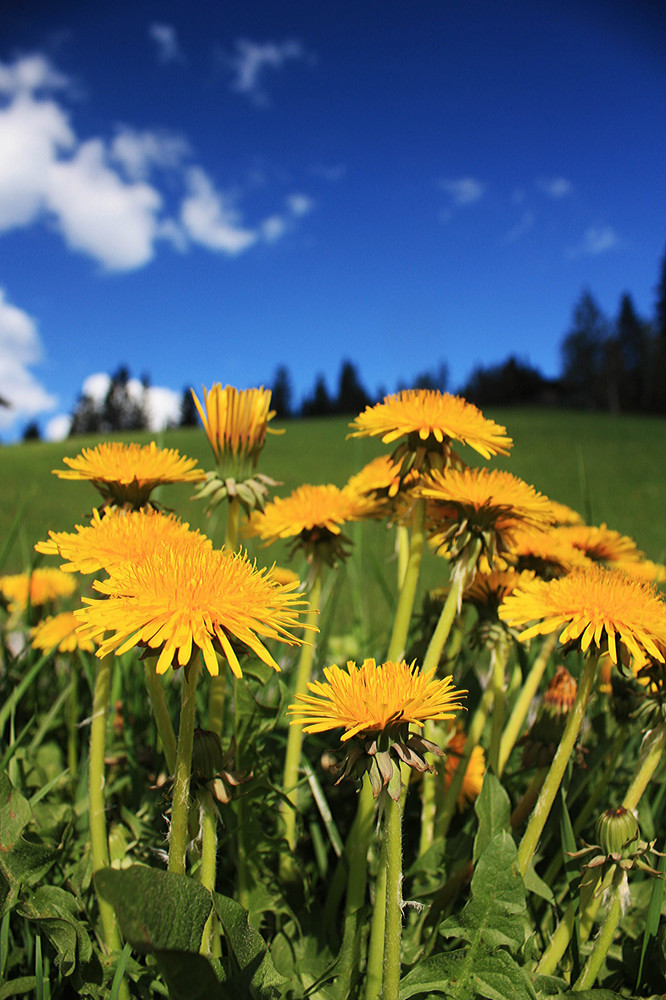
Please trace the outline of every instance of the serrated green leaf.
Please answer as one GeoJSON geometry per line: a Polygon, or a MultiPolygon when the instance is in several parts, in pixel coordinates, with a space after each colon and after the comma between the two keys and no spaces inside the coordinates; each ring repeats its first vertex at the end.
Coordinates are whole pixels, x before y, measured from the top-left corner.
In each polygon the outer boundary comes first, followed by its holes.
{"type": "Polygon", "coordinates": [[[213,893],[213,905],[223,930],[228,945],[238,968],[238,975],[230,978],[228,985],[247,990],[252,1000],[278,1000],[288,982],[276,969],[272,958],[262,937],[249,922],[248,913],[234,900],[217,893],[213,893]]]}
{"type": "Polygon", "coordinates": [[[24,835],[25,828],[31,820],[32,812],[29,803],[13,786],[6,773],[2,772],[0,776],[0,917],[12,908],[18,899],[21,887],[35,885],[52,866],[59,854],[59,848],[43,844],[24,835]]]}
{"type": "Polygon", "coordinates": [[[17,913],[35,923],[46,935],[57,953],[56,964],[64,976],[70,976],[80,964],[89,961],[92,956],[92,945],[85,926],[78,915],[79,905],[75,897],[70,893],[56,886],[41,886],[17,907],[17,913]]]}
{"type": "Polygon", "coordinates": [[[526,971],[520,967],[508,952],[501,950],[477,956],[471,968],[467,948],[450,952],[446,952],[424,960],[401,980],[399,996],[400,1000],[408,1000],[412,997],[442,995],[460,1000],[476,1000],[481,997],[490,1000],[535,1000],[536,994],[526,971]]]}
{"type": "Polygon", "coordinates": [[[474,809],[477,816],[479,825],[474,844],[473,859],[475,863],[492,839],[499,833],[510,829],[511,804],[507,793],[495,775],[491,772],[486,772],[481,791],[475,803],[474,809]]]}

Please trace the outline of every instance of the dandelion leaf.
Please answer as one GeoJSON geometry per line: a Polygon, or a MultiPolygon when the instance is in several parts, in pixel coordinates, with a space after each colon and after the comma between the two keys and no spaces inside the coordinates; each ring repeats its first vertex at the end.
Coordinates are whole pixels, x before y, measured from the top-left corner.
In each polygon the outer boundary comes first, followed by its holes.
{"type": "Polygon", "coordinates": [[[475,839],[473,859],[476,862],[495,835],[510,829],[511,804],[507,793],[496,776],[488,770],[484,778],[482,788],[474,807],[478,821],[478,831],[475,839]]]}
{"type": "Polygon", "coordinates": [[[254,1000],[277,1000],[281,997],[288,982],[276,969],[266,945],[258,931],[250,924],[247,911],[234,900],[217,893],[213,893],[213,901],[215,912],[219,920],[236,966],[236,974],[231,976],[226,984],[229,989],[234,991],[235,997],[246,995],[254,1000]]]}
{"type": "Polygon", "coordinates": [[[72,894],[56,886],[42,886],[29,896],[17,909],[17,913],[35,923],[48,938],[56,952],[56,964],[64,976],[70,976],[81,963],[88,962],[92,956],[92,945],[86,929],[78,915],[80,907],[78,902],[72,894]]]}
{"type": "Polygon", "coordinates": [[[15,789],[6,773],[0,771],[0,917],[9,911],[17,902],[21,888],[35,885],[46,873],[55,861],[60,851],[59,847],[49,846],[29,837],[25,831],[32,818],[31,808],[27,800],[15,789]]]}

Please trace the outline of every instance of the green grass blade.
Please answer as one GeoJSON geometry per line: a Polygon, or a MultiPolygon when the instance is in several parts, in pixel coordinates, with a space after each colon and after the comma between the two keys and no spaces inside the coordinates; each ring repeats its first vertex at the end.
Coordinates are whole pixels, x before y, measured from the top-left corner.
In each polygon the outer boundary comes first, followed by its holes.
{"type": "Polygon", "coordinates": [[[131,946],[127,942],[122,951],[116,967],[111,987],[110,996],[110,1000],[119,1000],[119,997],[124,974],[131,951],[131,946]]]}

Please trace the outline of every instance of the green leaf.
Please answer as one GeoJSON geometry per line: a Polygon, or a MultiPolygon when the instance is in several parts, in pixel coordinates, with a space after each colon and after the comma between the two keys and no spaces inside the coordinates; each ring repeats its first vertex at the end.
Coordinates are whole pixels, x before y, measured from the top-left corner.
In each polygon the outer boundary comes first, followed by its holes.
{"type": "Polygon", "coordinates": [[[476,862],[492,839],[499,833],[510,829],[511,804],[507,793],[495,775],[488,771],[484,779],[481,791],[475,803],[474,809],[478,819],[478,831],[475,839],[473,859],[476,862]]]}
{"type": "Polygon", "coordinates": [[[88,962],[93,955],[92,945],[85,926],[78,916],[79,908],[78,902],[72,894],[56,886],[42,886],[23,901],[17,909],[17,913],[35,923],[46,935],[57,953],[56,964],[64,976],[70,976],[80,963],[88,962]]]}
{"type": "Polygon", "coordinates": [[[35,991],[36,983],[36,976],[25,976],[6,983],[0,987],[0,1000],[6,1000],[6,998],[27,994],[35,991]]]}
{"type": "Polygon", "coordinates": [[[159,951],[181,951],[198,953],[205,923],[211,911],[211,893],[192,878],[139,865],[134,865],[122,870],[104,868],[94,875],[95,888],[99,895],[113,906],[123,935],[137,952],[152,953],[159,951]]]}
{"type": "Polygon", "coordinates": [[[4,915],[16,904],[22,887],[35,885],[50,868],[60,853],[59,847],[48,846],[27,837],[23,832],[33,816],[28,802],[13,786],[6,773],[2,772],[0,776],[0,916],[4,915]]]}
{"type": "Polygon", "coordinates": [[[424,960],[401,981],[399,996],[400,1000],[407,1000],[413,996],[440,994],[460,1000],[476,1000],[481,997],[490,1000],[535,1000],[536,995],[527,974],[505,950],[477,956],[471,969],[466,948],[454,951],[443,953],[424,960]]]}
{"type": "Polygon", "coordinates": [[[288,981],[276,969],[271,956],[263,939],[249,922],[248,913],[234,900],[217,893],[213,893],[213,902],[215,911],[222,926],[225,938],[237,966],[238,974],[230,979],[228,985],[245,989],[253,1000],[272,1000],[281,996],[288,981]]]}

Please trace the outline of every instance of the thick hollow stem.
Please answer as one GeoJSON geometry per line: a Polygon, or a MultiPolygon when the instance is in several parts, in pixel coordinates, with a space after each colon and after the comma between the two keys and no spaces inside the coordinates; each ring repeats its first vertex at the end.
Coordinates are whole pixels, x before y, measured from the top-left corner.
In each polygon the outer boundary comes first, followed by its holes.
{"type": "Polygon", "coordinates": [[[597,666],[597,656],[590,655],[585,658],[582,674],[574,703],[570,712],[564,732],[537,801],[518,849],[518,861],[520,872],[524,876],[536,851],[539,840],[573,751],[593,685],[597,666]]]}
{"type": "Polygon", "coordinates": [[[666,725],[662,725],[658,729],[654,730],[647,735],[642,750],[641,762],[629,788],[626,793],[622,804],[625,809],[632,810],[636,808],[661,759],[666,743],[666,725]]]}
{"type": "Polygon", "coordinates": [[[506,666],[510,647],[506,636],[503,632],[501,637],[492,652],[492,672],[491,685],[493,693],[493,703],[491,719],[491,729],[488,756],[488,764],[490,769],[499,776],[499,759],[501,740],[505,715],[505,702],[506,666]]]}
{"type": "Polygon", "coordinates": [[[188,838],[188,825],[190,781],[196,704],[196,688],[199,665],[196,658],[189,669],[189,676],[183,678],[181,707],[172,799],[172,811],[169,844],[168,871],[178,874],[184,874],[186,870],[186,854],[188,838]]]}
{"type": "MultiPolygon", "coordinates": [[[[205,787],[199,793],[199,798],[201,813],[202,841],[201,866],[199,874],[200,883],[211,892],[215,890],[216,878],[217,830],[218,813],[210,791],[205,787]]],[[[217,921],[212,911],[204,927],[200,950],[202,954],[206,955],[214,953],[214,940],[217,921]]]]}
{"type": "Polygon", "coordinates": [[[169,774],[173,775],[175,768],[177,743],[170,716],[166,704],[161,677],[155,672],[155,660],[145,659],[144,666],[146,684],[157,729],[169,774]]]}
{"type": "Polygon", "coordinates": [[[366,971],[366,983],[365,1000],[379,1000],[382,989],[382,982],[384,950],[386,910],[387,867],[386,854],[386,837],[381,842],[379,864],[375,881],[375,894],[369,943],[368,948],[366,971]]]}
{"type": "MultiPolygon", "coordinates": [[[[109,865],[109,856],[105,812],[105,767],[104,763],[112,662],[114,658],[112,653],[99,660],[94,691],[90,740],[89,771],[89,822],[92,865],[93,873],[109,865]]],[[[109,951],[120,950],[121,942],[113,908],[108,902],[99,897],[98,901],[105,945],[109,951]]]]}
{"type": "MultiPolygon", "coordinates": [[[[614,886],[604,921],[598,936],[595,941],[593,949],[580,976],[574,985],[573,991],[578,992],[592,988],[606,957],[618,925],[622,910],[622,902],[623,884],[614,886]]],[[[626,873],[621,880],[626,884],[626,873]]]]}
{"type": "Polygon", "coordinates": [[[402,908],[402,812],[400,803],[388,796],[385,821],[386,857],[386,908],[382,1000],[398,1000],[401,962],[402,908]]]}
{"type": "Polygon", "coordinates": [[[418,499],[415,503],[414,508],[407,566],[399,596],[397,609],[387,655],[387,660],[397,660],[404,656],[411,617],[415,598],[424,543],[425,531],[425,499],[418,499]]]}

